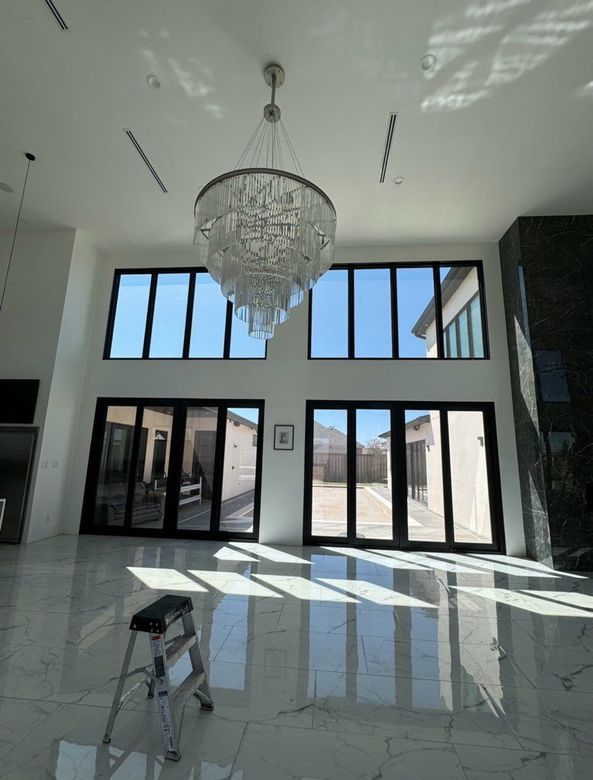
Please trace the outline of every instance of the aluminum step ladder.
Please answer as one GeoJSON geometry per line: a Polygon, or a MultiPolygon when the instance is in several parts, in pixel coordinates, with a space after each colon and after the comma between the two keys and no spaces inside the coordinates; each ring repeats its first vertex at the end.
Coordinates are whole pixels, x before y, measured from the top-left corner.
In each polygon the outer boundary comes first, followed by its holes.
{"type": "Polygon", "coordinates": [[[174,712],[178,707],[183,707],[190,696],[196,697],[202,709],[212,711],[214,706],[207,681],[192,616],[193,605],[190,597],[165,595],[133,616],[130,625],[131,634],[118,681],[103,741],[109,744],[116,716],[127,699],[144,683],[148,686],[148,699],[157,696],[162,734],[164,742],[165,758],[176,761],[180,760],[179,744],[180,732],[177,728],[174,712]],[[135,643],[139,631],[148,634],[153,663],[128,671],[135,643]],[[173,692],[168,669],[188,651],[192,670],[173,692]],[[166,631],[181,619],[184,632],[166,641],[166,631]],[[126,679],[139,674],[144,678],[122,694],[126,679]]]}

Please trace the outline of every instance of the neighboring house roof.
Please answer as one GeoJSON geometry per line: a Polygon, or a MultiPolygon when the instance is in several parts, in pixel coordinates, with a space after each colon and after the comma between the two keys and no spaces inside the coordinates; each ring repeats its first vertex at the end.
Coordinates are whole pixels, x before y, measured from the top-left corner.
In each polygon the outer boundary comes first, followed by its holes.
{"type": "MultiPolygon", "coordinates": [[[[441,282],[441,306],[443,307],[449,301],[460,285],[472,270],[474,266],[453,266],[449,271],[441,282]]],[[[412,328],[411,332],[416,336],[420,338],[426,338],[426,331],[430,325],[435,319],[435,300],[433,296],[428,304],[412,328]]]]}
{"type": "MultiPolygon", "coordinates": [[[[414,428],[423,424],[430,423],[430,414],[423,414],[405,423],[405,428],[407,429],[414,428]]],[[[391,431],[387,431],[380,434],[379,438],[391,438],[391,431]]]]}
{"type": "Polygon", "coordinates": [[[238,423],[243,424],[252,429],[256,431],[258,427],[258,423],[250,420],[228,410],[227,411],[227,417],[228,419],[238,423]]]}
{"type": "MultiPolygon", "coordinates": [[[[227,409],[227,418],[240,424],[243,424],[254,430],[258,429],[258,423],[250,420],[227,409]]],[[[200,416],[216,417],[218,414],[218,407],[200,407],[200,416]]],[[[160,407],[146,407],[147,409],[151,409],[157,412],[161,411],[160,407]]]]}
{"type": "MultiPolygon", "coordinates": [[[[347,442],[347,435],[334,427],[325,426],[314,420],[314,439],[324,438],[324,445],[327,440],[328,445],[328,449],[338,449],[342,448],[346,452],[347,442]]],[[[356,446],[357,449],[362,449],[363,445],[358,442],[357,441],[356,446]]],[[[322,449],[321,445],[315,446],[314,442],[314,448],[318,451],[322,449]]]]}

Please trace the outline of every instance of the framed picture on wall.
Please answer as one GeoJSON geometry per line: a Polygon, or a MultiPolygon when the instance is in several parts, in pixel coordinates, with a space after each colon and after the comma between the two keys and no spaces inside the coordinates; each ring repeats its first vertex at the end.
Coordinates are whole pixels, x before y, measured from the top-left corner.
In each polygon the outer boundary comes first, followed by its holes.
{"type": "Polygon", "coordinates": [[[294,446],[294,425],[278,425],[280,424],[274,426],[274,450],[293,450],[294,446]]]}

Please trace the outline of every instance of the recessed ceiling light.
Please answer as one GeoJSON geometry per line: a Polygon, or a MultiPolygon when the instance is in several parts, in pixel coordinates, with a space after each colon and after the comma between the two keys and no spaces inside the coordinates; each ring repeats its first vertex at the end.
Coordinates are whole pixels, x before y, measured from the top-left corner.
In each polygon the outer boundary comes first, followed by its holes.
{"type": "Polygon", "coordinates": [[[158,89],[161,87],[161,83],[157,76],[153,74],[149,74],[146,79],[146,81],[149,87],[153,89],[158,89]]]}
{"type": "Polygon", "coordinates": [[[437,63],[437,59],[435,55],[430,53],[428,53],[421,59],[420,64],[423,71],[429,71],[433,70],[437,63]]]}
{"type": "Polygon", "coordinates": [[[401,176],[398,176],[393,179],[395,185],[400,185],[404,183],[405,179],[405,178],[401,176]]]}
{"type": "Polygon", "coordinates": [[[4,182],[0,182],[0,190],[5,192],[8,193],[13,193],[14,189],[8,184],[4,182]]]}

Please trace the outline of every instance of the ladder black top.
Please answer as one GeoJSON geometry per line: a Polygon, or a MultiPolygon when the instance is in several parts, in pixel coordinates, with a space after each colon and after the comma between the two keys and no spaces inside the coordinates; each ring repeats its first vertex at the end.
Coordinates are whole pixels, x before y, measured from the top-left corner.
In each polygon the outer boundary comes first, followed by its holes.
{"type": "Polygon", "coordinates": [[[169,626],[185,614],[193,610],[192,600],[188,597],[167,594],[132,616],[129,630],[160,634],[164,634],[169,626]]]}

